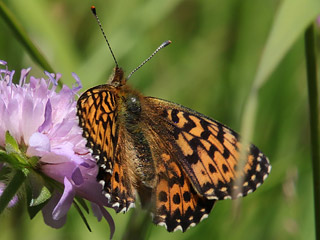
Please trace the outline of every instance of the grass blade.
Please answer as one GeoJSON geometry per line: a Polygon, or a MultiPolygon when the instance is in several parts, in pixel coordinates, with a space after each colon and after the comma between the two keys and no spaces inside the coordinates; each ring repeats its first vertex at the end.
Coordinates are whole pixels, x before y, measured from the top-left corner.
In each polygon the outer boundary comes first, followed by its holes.
{"type": "Polygon", "coordinates": [[[310,131],[311,143],[312,159],[313,179],[314,197],[315,219],[316,239],[320,239],[320,164],[319,141],[320,134],[319,130],[319,126],[318,97],[317,71],[316,58],[315,39],[314,32],[314,26],[312,25],[308,27],[305,33],[305,45],[306,61],[307,75],[308,89],[310,120],[310,131]]]}
{"type": "MultiPolygon", "coordinates": [[[[16,37],[25,48],[33,60],[37,63],[45,70],[52,73],[56,73],[55,72],[49,63],[44,56],[40,51],[35,45],[29,37],[27,33],[14,15],[10,10],[5,4],[4,2],[0,1],[0,15],[4,20],[16,36],[16,37]]],[[[58,83],[61,84],[61,82],[58,83]]]]}

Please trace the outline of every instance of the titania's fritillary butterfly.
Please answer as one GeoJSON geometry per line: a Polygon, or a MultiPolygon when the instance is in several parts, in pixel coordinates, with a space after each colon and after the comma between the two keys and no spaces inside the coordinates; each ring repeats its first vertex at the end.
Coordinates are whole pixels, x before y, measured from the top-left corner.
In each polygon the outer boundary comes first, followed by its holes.
{"type": "Polygon", "coordinates": [[[127,85],[123,70],[116,66],[109,83],[91,88],[81,95],[77,103],[79,122],[80,126],[83,130],[83,135],[87,140],[87,147],[92,150],[92,155],[96,158],[99,169],[97,179],[103,186],[103,192],[112,207],[118,212],[126,212],[133,206],[138,194],[141,200],[142,206],[148,206],[153,216],[154,223],[165,226],[169,232],[179,229],[185,231],[190,227],[195,225],[208,216],[216,200],[232,199],[246,195],[254,191],[262,184],[269,174],[271,167],[267,158],[256,146],[250,145],[247,152],[248,156],[243,166],[239,170],[239,154],[241,147],[238,134],[229,128],[212,119],[185,107],[168,101],[142,95],[127,85]],[[236,181],[240,176],[244,181],[236,181]]]}

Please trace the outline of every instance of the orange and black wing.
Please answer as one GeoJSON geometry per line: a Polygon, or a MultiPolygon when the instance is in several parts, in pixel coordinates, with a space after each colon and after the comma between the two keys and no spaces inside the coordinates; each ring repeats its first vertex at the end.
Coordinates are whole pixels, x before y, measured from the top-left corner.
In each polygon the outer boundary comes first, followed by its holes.
{"type": "Polygon", "coordinates": [[[118,110],[117,93],[115,89],[107,85],[101,85],[88,90],[79,97],[77,104],[77,115],[79,119],[79,124],[83,131],[83,137],[85,137],[87,141],[86,146],[91,150],[92,154],[96,160],[99,167],[99,171],[96,179],[101,183],[103,191],[110,204],[117,212],[126,210],[131,207],[134,200],[134,196],[131,184],[126,173],[124,173],[123,164],[123,158],[125,158],[121,152],[120,148],[122,145],[125,137],[118,122],[118,110]]]}
{"type": "Polygon", "coordinates": [[[155,164],[156,178],[157,180],[155,186],[152,190],[151,204],[152,208],[153,222],[158,225],[165,226],[169,232],[180,230],[185,231],[190,227],[197,225],[202,220],[206,218],[210,212],[214,204],[215,200],[210,200],[200,195],[195,191],[189,178],[179,163],[179,154],[170,138],[166,128],[161,122],[158,117],[151,114],[147,115],[149,116],[143,115],[143,119],[142,124],[146,134],[145,135],[152,152],[153,160],[155,164]]]}
{"type": "Polygon", "coordinates": [[[189,228],[196,225],[208,216],[214,204],[215,200],[209,200],[201,196],[199,196],[192,186],[189,179],[176,161],[169,159],[170,155],[163,153],[162,158],[163,164],[160,165],[158,169],[158,182],[154,194],[155,202],[154,217],[153,219],[154,223],[165,227],[170,232],[178,230],[185,231],[189,228]]]}
{"type": "Polygon", "coordinates": [[[244,196],[256,190],[264,181],[267,177],[271,169],[269,161],[265,155],[254,145],[250,145],[247,152],[249,156],[240,168],[239,157],[241,146],[239,135],[229,128],[220,123],[192,110],[177,104],[156,98],[146,97],[146,103],[148,106],[158,118],[160,128],[155,125],[154,130],[159,135],[163,135],[170,136],[167,140],[175,150],[175,154],[179,165],[185,173],[192,185],[195,191],[202,197],[213,200],[219,200],[244,196]]]}

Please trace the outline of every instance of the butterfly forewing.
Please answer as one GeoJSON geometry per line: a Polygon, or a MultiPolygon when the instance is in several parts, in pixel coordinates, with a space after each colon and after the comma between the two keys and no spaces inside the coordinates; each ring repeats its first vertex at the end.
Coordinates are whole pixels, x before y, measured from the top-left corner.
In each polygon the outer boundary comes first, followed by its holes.
{"type": "Polygon", "coordinates": [[[124,158],[122,156],[126,152],[120,148],[122,147],[126,138],[119,130],[118,115],[118,108],[119,108],[117,92],[115,88],[109,85],[101,85],[88,90],[78,99],[78,109],[77,114],[79,118],[79,123],[83,130],[83,135],[87,140],[86,146],[92,151],[92,155],[96,158],[99,168],[97,179],[102,185],[104,194],[109,201],[111,205],[117,212],[126,210],[131,207],[134,200],[133,188],[126,172],[127,170],[126,166],[120,161],[124,158]]]}
{"type": "Polygon", "coordinates": [[[107,172],[112,173],[112,166],[117,138],[117,111],[116,96],[114,92],[104,86],[99,86],[88,90],[78,99],[78,109],[77,114],[79,118],[80,127],[83,129],[83,135],[87,140],[87,147],[92,150],[92,153],[98,161],[99,166],[107,172]]]}
{"type": "Polygon", "coordinates": [[[171,136],[172,145],[176,148],[180,156],[178,161],[187,175],[198,194],[209,199],[215,199],[219,200],[229,198],[233,198],[246,195],[254,190],[263,183],[270,171],[270,165],[268,160],[262,152],[254,145],[250,145],[248,152],[248,158],[244,165],[243,169],[238,169],[239,165],[239,153],[241,146],[238,134],[227,127],[201,114],[177,104],[155,98],[147,97],[146,102],[159,118],[159,122],[166,127],[161,128],[166,130],[168,135],[171,136]],[[239,186],[236,185],[236,179],[241,176],[243,180],[239,186]],[[237,196],[232,195],[236,192],[237,196]]]}

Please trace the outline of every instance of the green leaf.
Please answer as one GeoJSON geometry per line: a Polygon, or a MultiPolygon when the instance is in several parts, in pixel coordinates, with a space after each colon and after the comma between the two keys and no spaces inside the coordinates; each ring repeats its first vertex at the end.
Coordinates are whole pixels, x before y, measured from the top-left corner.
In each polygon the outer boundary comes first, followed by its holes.
{"type": "Polygon", "coordinates": [[[35,156],[34,156],[30,158],[29,157],[28,161],[31,166],[35,168],[40,158],[35,156]]]}
{"type": "MultiPolygon", "coordinates": [[[[5,152],[0,150],[0,162],[4,162],[9,164],[12,168],[17,169],[24,171],[29,171],[26,167],[29,167],[27,159],[25,159],[25,157],[20,154],[14,153],[8,154],[5,152]]],[[[27,175],[28,172],[26,172],[27,175]]],[[[11,146],[10,148],[12,149],[11,146]]]]}
{"type": "Polygon", "coordinates": [[[18,144],[12,135],[11,136],[8,130],[5,135],[5,145],[6,143],[5,147],[6,151],[8,154],[13,153],[20,153],[19,145],[18,144]]]}
{"type": "Polygon", "coordinates": [[[31,207],[36,206],[45,202],[51,197],[51,193],[49,189],[45,186],[45,182],[40,175],[39,175],[35,173],[31,175],[29,175],[28,181],[29,183],[27,188],[29,188],[30,192],[30,193],[28,196],[28,205],[31,207]]]}
{"type": "Polygon", "coordinates": [[[3,151],[0,151],[0,162],[4,162],[8,163],[13,166],[14,165],[19,164],[19,162],[14,156],[10,155],[3,151]]]}
{"type": "Polygon", "coordinates": [[[19,189],[24,182],[27,176],[24,171],[18,170],[14,176],[5,189],[0,197],[0,214],[2,213],[5,208],[6,208],[10,201],[17,193],[19,189]]]}
{"type": "Polygon", "coordinates": [[[49,200],[46,201],[36,206],[28,206],[27,208],[30,219],[33,219],[42,209],[47,203],[49,200]]]}
{"type": "Polygon", "coordinates": [[[31,207],[39,205],[45,202],[49,199],[50,199],[51,195],[50,191],[44,186],[41,189],[41,190],[39,194],[36,198],[32,198],[30,202],[30,205],[29,206],[31,207]]]}
{"type": "Polygon", "coordinates": [[[51,194],[47,188],[45,187],[43,187],[38,197],[36,198],[34,198],[32,194],[32,190],[29,185],[27,188],[26,186],[27,200],[28,204],[27,208],[30,219],[33,219],[42,208],[46,205],[49,200],[51,196],[51,194]]]}
{"type": "Polygon", "coordinates": [[[51,197],[51,193],[49,189],[44,185],[45,183],[41,176],[38,175],[34,173],[35,174],[30,174],[28,178],[28,183],[26,187],[27,201],[28,207],[27,205],[28,213],[31,219],[44,207],[51,197]]]}
{"type": "Polygon", "coordinates": [[[274,70],[297,39],[304,31],[311,22],[315,20],[320,13],[320,0],[285,0],[281,5],[278,12],[269,35],[263,52],[262,57],[255,76],[254,85],[256,88],[260,88],[274,70]]]}
{"type": "MultiPolygon", "coordinates": [[[[11,168],[4,166],[3,165],[0,171],[0,181],[7,179],[8,179],[9,174],[12,172],[11,168]]],[[[1,160],[1,156],[0,158],[1,160]]]]}

